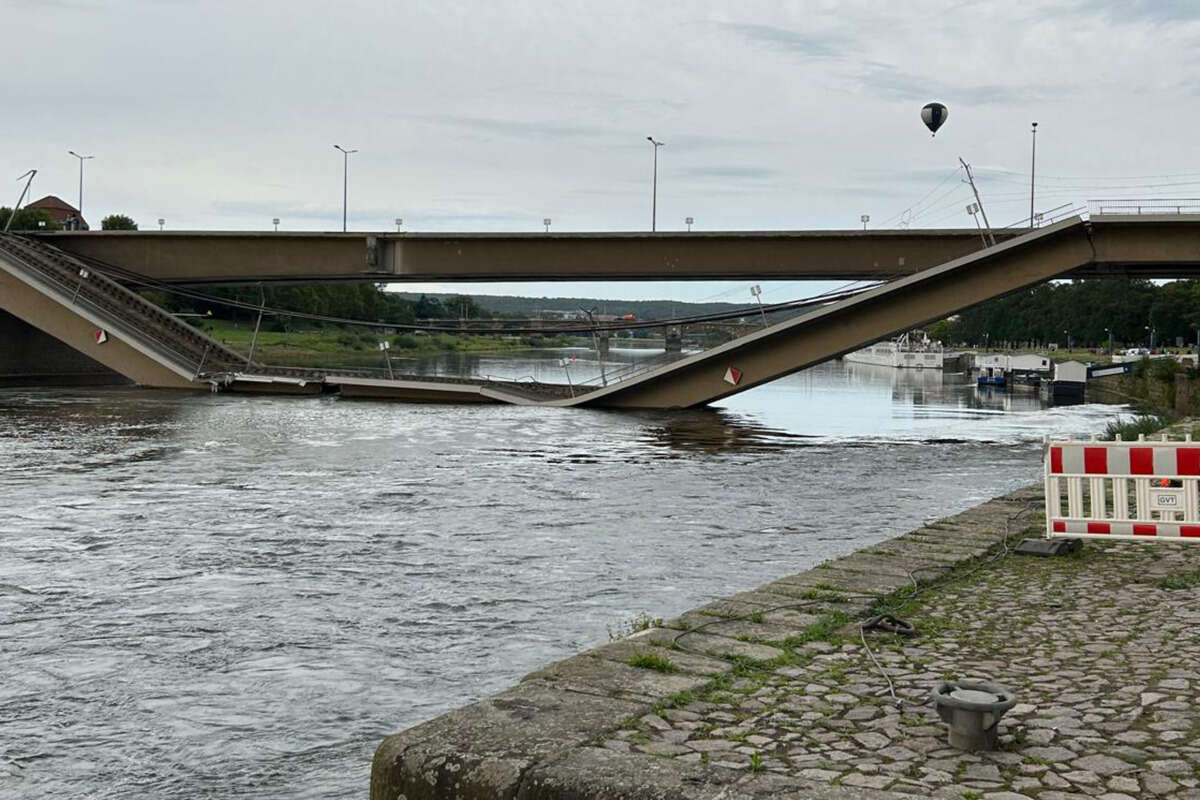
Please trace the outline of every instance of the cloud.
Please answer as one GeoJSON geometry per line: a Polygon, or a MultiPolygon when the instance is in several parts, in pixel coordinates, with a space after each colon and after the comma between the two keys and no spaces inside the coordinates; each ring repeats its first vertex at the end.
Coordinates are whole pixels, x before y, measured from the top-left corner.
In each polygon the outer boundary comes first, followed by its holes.
{"type": "Polygon", "coordinates": [[[714,24],[752,43],[766,46],[772,49],[808,59],[836,59],[843,58],[857,49],[854,42],[844,35],[830,32],[805,32],[770,25],[723,22],[716,22],[714,24]]]}
{"type": "Polygon", "coordinates": [[[531,121],[470,116],[437,114],[439,115],[424,115],[417,118],[433,123],[491,137],[503,137],[527,140],[531,138],[589,140],[629,135],[625,133],[599,126],[557,121],[531,121]]]}
{"type": "Polygon", "coordinates": [[[777,178],[781,173],[776,169],[751,165],[723,165],[717,164],[682,168],[674,170],[674,174],[685,178],[744,181],[769,180],[777,178]]]}
{"type": "Polygon", "coordinates": [[[1061,97],[1073,90],[1069,86],[1052,84],[1022,85],[1018,84],[983,83],[951,83],[904,72],[893,65],[870,63],[863,71],[850,76],[862,89],[888,99],[909,101],[938,100],[948,103],[963,102],[975,105],[1024,103],[1046,101],[1061,97]]]}
{"type": "Polygon", "coordinates": [[[1200,21],[1200,5],[1194,0],[1083,0],[1061,13],[1065,16],[1080,14],[1087,15],[1102,15],[1115,22],[1141,22],[1166,23],[1200,21]]]}
{"type": "MultiPolygon", "coordinates": [[[[390,220],[397,216],[404,216],[407,228],[411,225],[432,225],[467,222],[476,224],[499,223],[506,224],[517,223],[528,224],[535,215],[523,210],[477,212],[466,209],[424,210],[400,215],[395,207],[355,206],[352,202],[349,211],[351,216],[359,220],[383,219],[390,220]]],[[[275,217],[292,221],[318,221],[341,220],[342,205],[294,204],[234,200],[212,202],[212,209],[222,215],[264,219],[275,217]]]]}

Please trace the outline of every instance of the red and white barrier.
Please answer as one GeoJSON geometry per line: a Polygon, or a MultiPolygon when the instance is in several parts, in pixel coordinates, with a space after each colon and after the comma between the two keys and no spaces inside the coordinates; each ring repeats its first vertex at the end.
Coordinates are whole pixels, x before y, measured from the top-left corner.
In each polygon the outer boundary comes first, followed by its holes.
{"type": "Polygon", "coordinates": [[[1200,442],[1169,442],[1164,435],[1161,441],[1146,441],[1143,436],[1138,442],[1110,441],[1047,441],[1045,458],[1046,538],[1145,539],[1154,537],[1200,543],[1200,442]]]}

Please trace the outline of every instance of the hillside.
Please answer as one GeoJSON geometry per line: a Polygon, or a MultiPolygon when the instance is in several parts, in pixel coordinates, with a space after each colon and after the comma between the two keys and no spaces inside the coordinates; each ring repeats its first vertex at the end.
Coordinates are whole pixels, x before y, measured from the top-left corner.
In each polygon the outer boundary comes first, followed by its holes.
{"type": "MultiPolygon", "coordinates": [[[[656,319],[733,311],[740,309],[751,309],[752,305],[717,302],[683,302],[663,300],[602,300],[572,297],[537,297],[472,295],[475,304],[490,311],[504,315],[531,316],[544,311],[576,311],[581,308],[595,308],[601,313],[622,315],[633,314],[640,319],[656,319]]],[[[420,299],[422,293],[400,292],[388,293],[413,303],[420,299]]],[[[426,297],[445,301],[459,295],[428,293],[426,297]]]]}

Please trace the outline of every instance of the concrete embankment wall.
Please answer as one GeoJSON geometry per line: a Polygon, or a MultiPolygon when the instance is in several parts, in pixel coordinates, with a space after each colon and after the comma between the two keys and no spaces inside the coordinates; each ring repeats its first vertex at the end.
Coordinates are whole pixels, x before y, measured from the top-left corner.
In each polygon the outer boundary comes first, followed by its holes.
{"type": "Polygon", "coordinates": [[[797,663],[835,648],[820,637],[834,626],[852,627],[872,609],[879,598],[945,572],[996,547],[1003,536],[1016,534],[1041,508],[1041,487],[1030,487],[809,570],[706,605],[635,636],[594,649],[532,673],[509,690],[387,738],[375,754],[371,779],[371,800],[607,798],[862,798],[862,790],[722,765],[719,758],[688,760],[668,758],[669,742],[615,747],[612,736],[633,722],[689,713],[685,699],[721,681],[732,681],[749,666],[797,663]],[[670,670],[646,668],[655,659],[669,659],[670,670]]]}

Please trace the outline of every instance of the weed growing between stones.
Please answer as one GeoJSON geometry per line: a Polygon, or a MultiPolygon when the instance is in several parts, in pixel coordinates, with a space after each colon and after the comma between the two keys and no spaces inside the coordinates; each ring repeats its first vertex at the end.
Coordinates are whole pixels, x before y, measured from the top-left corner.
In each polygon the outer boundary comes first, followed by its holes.
{"type": "Polygon", "coordinates": [[[620,622],[616,628],[608,627],[608,633],[610,641],[618,641],[652,628],[658,628],[663,626],[663,618],[652,618],[647,612],[641,612],[631,619],[620,622]]]}
{"type": "Polygon", "coordinates": [[[1191,572],[1177,573],[1168,576],[1159,581],[1158,586],[1163,589],[1170,590],[1185,590],[1200,587],[1200,570],[1191,572]]]}
{"type": "Polygon", "coordinates": [[[629,658],[627,662],[630,666],[653,670],[659,672],[668,674],[678,672],[678,667],[668,658],[652,653],[642,652],[644,653],[638,653],[629,658]]]}

